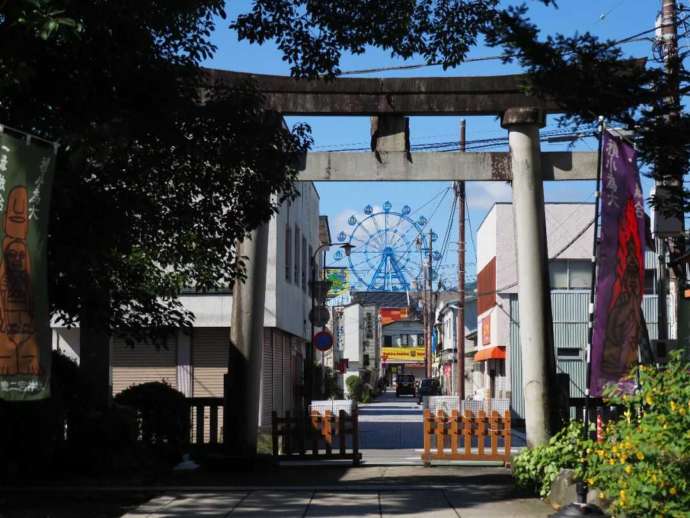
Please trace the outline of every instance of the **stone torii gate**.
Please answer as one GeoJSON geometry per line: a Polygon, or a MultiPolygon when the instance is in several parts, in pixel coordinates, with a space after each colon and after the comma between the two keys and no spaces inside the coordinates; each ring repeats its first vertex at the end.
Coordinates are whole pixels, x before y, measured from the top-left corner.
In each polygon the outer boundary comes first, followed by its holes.
{"type": "MultiPolygon", "coordinates": [[[[521,343],[527,443],[531,446],[545,442],[549,435],[549,401],[555,399],[555,361],[551,341],[551,318],[543,186],[545,180],[596,180],[596,157],[595,153],[540,152],[539,129],[544,126],[546,114],[562,111],[554,101],[523,94],[527,76],[450,77],[373,79],[353,78],[318,81],[297,80],[280,76],[256,75],[216,70],[206,70],[211,80],[227,84],[250,80],[265,97],[267,108],[283,115],[359,115],[376,117],[376,131],[372,136],[372,151],[309,153],[300,165],[300,181],[512,181],[513,207],[516,229],[521,343]],[[497,115],[509,135],[509,153],[435,152],[410,153],[405,115],[497,115]]],[[[247,367],[232,384],[226,382],[226,402],[233,383],[240,383],[247,403],[247,414],[240,416],[226,404],[224,429],[251,451],[255,451],[260,382],[268,225],[263,225],[252,232],[251,238],[240,244],[239,253],[248,257],[247,281],[234,288],[231,339],[234,345],[235,365],[247,367]],[[244,423],[247,429],[231,431],[231,423],[244,423]]]]}

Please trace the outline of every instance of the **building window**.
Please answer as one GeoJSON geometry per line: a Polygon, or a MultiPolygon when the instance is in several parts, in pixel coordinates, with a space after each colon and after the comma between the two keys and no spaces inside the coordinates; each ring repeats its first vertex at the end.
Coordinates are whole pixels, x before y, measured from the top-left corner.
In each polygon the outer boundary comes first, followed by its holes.
{"type": "Polygon", "coordinates": [[[303,258],[302,277],[301,281],[302,283],[302,287],[305,292],[307,291],[307,275],[309,260],[307,256],[307,242],[305,237],[303,235],[302,240],[302,254],[303,258]]]}
{"type": "Polygon", "coordinates": [[[566,358],[580,358],[580,349],[578,348],[558,347],[557,349],[559,357],[566,358]]]}
{"type": "Polygon", "coordinates": [[[285,278],[287,282],[291,282],[292,266],[292,260],[291,245],[292,247],[291,230],[289,224],[286,224],[285,237],[285,278]]]}
{"type": "Polygon", "coordinates": [[[549,272],[551,289],[590,289],[591,285],[591,273],[592,263],[588,260],[578,260],[556,259],[549,262],[549,272]]]}
{"type": "Polygon", "coordinates": [[[298,227],[295,227],[294,244],[294,255],[295,253],[294,262],[294,281],[297,286],[299,286],[300,280],[301,260],[300,255],[300,231],[298,227]]]}
{"type": "Polygon", "coordinates": [[[384,345],[385,347],[389,347],[393,346],[393,340],[391,335],[388,335],[384,336],[384,345]]]}
{"type": "Polygon", "coordinates": [[[568,260],[569,286],[572,289],[589,289],[591,286],[592,265],[591,261],[585,260],[568,260]]]}

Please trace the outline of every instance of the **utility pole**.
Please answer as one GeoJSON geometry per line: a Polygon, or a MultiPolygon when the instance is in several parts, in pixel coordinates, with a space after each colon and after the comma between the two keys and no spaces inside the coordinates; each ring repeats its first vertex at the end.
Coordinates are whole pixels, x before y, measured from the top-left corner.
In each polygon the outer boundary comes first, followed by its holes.
{"type": "MultiPolygon", "coordinates": [[[[655,238],[658,260],[657,295],[658,313],[658,338],[662,341],[668,340],[668,318],[667,295],[670,283],[670,292],[676,308],[682,307],[682,277],[669,279],[668,270],[668,254],[673,259],[683,255],[685,250],[684,233],[684,220],[682,214],[666,217],[655,208],[655,238]]],[[[680,67],[677,38],[677,6],[675,0],[662,0],[661,23],[661,46],[667,82],[667,90],[665,100],[670,109],[666,117],[670,125],[676,122],[679,116],[679,77],[680,67]]],[[[661,171],[663,178],[657,178],[655,186],[655,196],[662,201],[682,191],[683,181],[682,171],[661,171]]],[[[682,318],[676,318],[678,323],[682,318]]]]}
{"type": "Polygon", "coordinates": [[[434,318],[433,297],[433,230],[429,229],[429,242],[427,264],[427,285],[425,288],[428,292],[426,311],[427,316],[426,321],[426,332],[427,336],[426,355],[427,359],[426,364],[426,377],[431,378],[431,345],[432,339],[434,318]]]}
{"type": "MultiPolygon", "coordinates": [[[[465,338],[464,334],[465,322],[465,213],[466,197],[465,180],[455,182],[455,191],[458,209],[459,238],[458,245],[458,308],[456,328],[457,368],[457,385],[456,392],[460,400],[465,399],[465,338]]],[[[464,152],[466,147],[466,122],[464,119],[460,121],[460,151],[464,152]]]]}

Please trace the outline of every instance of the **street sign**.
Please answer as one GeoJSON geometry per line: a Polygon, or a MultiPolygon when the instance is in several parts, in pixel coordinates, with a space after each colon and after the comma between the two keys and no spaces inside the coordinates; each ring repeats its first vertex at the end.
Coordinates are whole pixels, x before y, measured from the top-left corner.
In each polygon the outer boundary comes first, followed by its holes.
{"type": "Polygon", "coordinates": [[[317,333],[313,336],[313,343],[315,348],[320,351],[323,352],[327,351],[332,348],[333,344],[333,335],[328,331],[325,330],[317,333]]]}
{"type": "Polygon", "coordinates": [[[309,315],[309,319],[312,324],[317,327],[323,327],[330,319],[330,314],[327,308],[323,306],[316,306],[311,309],[309,315]]]}

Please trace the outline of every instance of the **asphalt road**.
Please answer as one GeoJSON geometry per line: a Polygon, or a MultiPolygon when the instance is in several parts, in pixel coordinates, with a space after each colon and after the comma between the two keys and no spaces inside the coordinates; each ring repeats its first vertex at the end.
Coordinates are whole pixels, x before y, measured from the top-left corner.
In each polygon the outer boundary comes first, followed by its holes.
{"type": "Polygon", "coordinates": [[[372,403],[359,405],[359,428],[360,446],[365,464],[421,464],[420,455],[423,444],[423,425],[422,406],[417,404],[417,399],[407,395],[397,398],[394,391],[388,391],[380,396],[372,403]]]}

